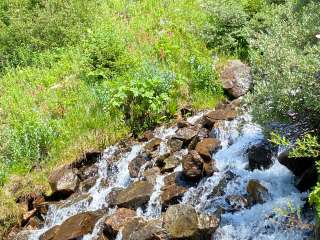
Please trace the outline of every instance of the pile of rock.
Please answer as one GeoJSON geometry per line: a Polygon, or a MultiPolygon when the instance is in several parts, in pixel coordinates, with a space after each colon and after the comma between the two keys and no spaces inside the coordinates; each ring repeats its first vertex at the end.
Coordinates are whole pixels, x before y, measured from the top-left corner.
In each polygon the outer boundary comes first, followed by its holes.
{"type": "MultiPolygon", "coordinates": [[[[227,101],[218,105],[215,110],[210,111],[194,121],[187,121],[186,116],[190,114],[192,110],[185,108],[181,110],[181,116],[175,124],[176,133],[166,140],[156,137],[154,132],[148,131],[137,140],[144,143],[143,151],[129,163],[128,168],[130,176],[133,180],[126,188],[114,188],[106,198],[109,207],[117,209],[110,216],[106,208],[96,212],[86,212],[75,215],[69,218],[60,225],[54,227],[41,235],[40,240],[77,239],[93,231],[94,227],[97,223],[102,224],[99,240],[107,239],[114,240],[120,231],[124,240],[139,240],[192,239],[207,240],[218,227],[220,222],[220,213],[205,215],[197,212],[193,206],[179,203],[184,193],[192,186],[196,186],[201,179],[212,175],[219,170],[215,167],[215,161],[211,156],[221,148],[221,143],[216,137],[216,128],[225,121],[229,121],[237,117],[237,112],[240,105],[240,98],[231,102],[227,101]],[[148,220],[136,215],[136,209],[146,209],[158,178],[163,175],[163,184],[161,188],[160,201],[162,208],[162,214],[158,219],[148,220]],[[159,148],[164,145],[165,152],[159,148]]],[[[68,198],[73,199],[88,197],[85,193],[96,183],[98,169],[95,163],[101,154],[97,152],[89,153],[83,158],[54,170],[48,179],[52,190],[52,195],[39,202],[56,201],[68,198]]],[[[228,63],[221,74],[221,78],[226,91],[235,98],[244,95],[250,88],[251,82],[250,69],[245,65],[235,61],[228,63]]],[[[229,207],[223,211],[237,211],[265,201],[268,196],[268,191],[262,184],[255,180],[249,180],[247,188],[247,194],[243,196],[231,195],[225,197],[229,207]]],[[[270,150],[266,144],[253,146],[248,152],[249,166],[251,170],[271,167],[272,163],[270,150]]],[[[237,177],[233,172],[226,172],[217,186],[211,189],[211,196],[215,197],[225,195],[224,189],[230,181],[237,177]]],[[[37,213],[45,214],[45,210],[36,205],[30,208],[35,209],[37,213]]],[[[33,214],[33,210],[25,219],[30,225],[33,214]]],[[[27,232],[20,232],[15,239],[23,239],[27,232]]],[[[121,149],[130,148],[130,144],[123,142],[121,149]]],[[[116,159],[112,158],[107,160],[111,166],[116,159]]],[[[121,151],[113,155],[117,159],[121,155],[121,151]]]]}

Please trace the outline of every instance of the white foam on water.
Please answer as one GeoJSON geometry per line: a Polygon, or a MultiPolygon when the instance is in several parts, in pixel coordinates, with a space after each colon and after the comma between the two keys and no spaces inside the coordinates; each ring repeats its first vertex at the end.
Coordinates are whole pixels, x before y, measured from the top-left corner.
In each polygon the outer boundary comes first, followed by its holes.
{"type": "MultiPolygon", "coordinates": [[[[264,136],[260,127],[252,123],[250,115],[243,115],[232,121],[219,122],[219,126],[214,133],[221,142],[222,148],[213,157],[217,167],[220,171],[208,178],[204,179],[195,187],[190,188],[183,197],[182,202],[193,205],[198,212],[214,213],[220,206],[226,206],[225,196],[230,195],[245,195],[247,183],[251,179],[257,179],[268,189],[269,195],[267,201],[262,204],[257,204],[248,209],[242,209],[238,212],[222,214],[220,226],[212,237],[213,240],[301,240],[304,233],[297,228],[288,229],[279,224],[274,223],[275,219],[281,219],[281,215],[275,217],[278,208],[287,208],[289,204],[297,208],[301,207],[304,202],[306,195],[298,192],[293,183],[293,176],[290,171],[276,161],[270,169],[249,171],[246,168],[248,164],[247,155],[248,148],[262,140],[264,136]],[[229,170],[236,176],[226,183],[223,196],[211,196],[211,192],[225,176],[229,170]]],[[[50,205],[44,228],[32,232],[28,240],[38,240],[41,234],[56,225],[60,224],[71,216],[87,211],[93,211],[108,208],[106,197],[114,187],[126,188],[129,184],[137,179],[130,178],[128,167],[129,163],[143,151],[144,144],[134,144],[129,152],[119,154],[117,145],[109,147],[104,153],[102,158],[96,164],[98,168],[98,177],[96,183],[88,192],[88,197],[73,203],[69,200],[58,204],[50,205]],[[111,159],[116,156],[117,163],[110,163],[111,159]]],[[[154,190],[145,209],[139,207],[137,214],[147,219],[157,218],[161,216],[161,208],[160,197],[165,175],[161,175],[156,178],[154,190]]],[[[176,133],[177,127],[170,128],[160,127],[155,130],[153,135],[162,139],[158,152],[159,156],[168,152],[167,140],[176,133]]],[[[83,240],[95,240],[101,231],[104,219],[103,217],[97,223],[92,233],[84,236],[83,240]]],[[[189,118],[188,122],[193,124],[197,122],[204,113],[200,113],[199,115],[189,118]]],[[[175,154],[180,157],[188,153],[185,148],[175,154]]],[[[173,170],[177,173],[182,171],[182,163],[173,170]]],[[[145,164],[140,171],[140,178],[148,164],[145,164]]],[[[121,240],[122,236],[120,231],[115,240],[121,240]]],[[[109,209],[110,214],[116,209],[109,209]]]]}
{"type": "Polygon", "coordinates": [[[274,218],[267,217],[276,213],[275,209],[287,209],[289,204],[299,209],[304,203],[305,194],[300,193],[294,186],[293,181],[293,175],[289,170],[274,159],[275,163],[270,169],[249,171],[246,169],[248,162],[246,153],[249,147],[260,141],[264,138],[260,127],[250,122],[250,117],[245,116],[223,124],[220,127],[216,132],[219,139],[222,143],[222,149],[217,152],[212,158],[216,160],[216,165],[221,172],[216,173],[212,176],[203,181],[195,188],[192,188],[184,195],[183,202],[194,205],[198,211],[215,212],[218,207],[226,203],[224,198],[228,195],[242,195],[246,194],[246,188],[247,184],[250,179],[256,179],[269,190],[269,198],[264,204],[257,204],[248,209],[244,209],[234,213],[228,213],[222,214],[220,227],[213,236],[213,240],[271,240],[275,239],[280,240],[302,240],[303,231],[296,229],[285,229],[281,228],[281,224],[274,224],[274,218]],[[224,189],[225,195],[210,198],[210,191],[217,185],[227,170],[231,170],[237,177],[229,181],[227,185],[224,189]]]}
{"type": "Polygon", "coordinates": [[[116,164],[116,168],[115,172],[112,172],[112,176],[108,176],[108,163],[107,159],[113,155],[116,152],[117,148],[115,145],[105,150],[103,157],[99,160],[97,164],[98,168],[98,178],[95,184],[88,192],[89,197],[85,199],[68,205],[67,203],[71,201],[65,201],[67,207],[60,207],[57,205],[50,205],[49,210],[47,214],[45,226],[40,230],[36,231],[28,237],[31,240],[39,239],[40,235],[54,226],[59,225],[63,222],[70,217],[82,212],[99,210],[107,207],[106,197],[113,187],[126,187],[130,182],[130,177],[128,169],[128,165],[130,161],[136,157],[140,152],[142,148],[143,144],[139,144],[132,146],[131,151],[119,160],[116,164]],[[108,179],[112,181],[111,182],[108,187],[104,186],[104,181],[108,179]],[[115,178],[112,182],[113,176],[115,178]]]}
{"type": "Polygon", "coordinates": [[[161,175],[156,177],[156,183],[154,187],[154,191],[151,196],[145,213],[144,214],[145,217],[148,218],[159,218],[161,215],[161,209],[162,207],[160,199],[161,191],[162,186],[164,185],[164,181],[165,175],[161,175]]]}

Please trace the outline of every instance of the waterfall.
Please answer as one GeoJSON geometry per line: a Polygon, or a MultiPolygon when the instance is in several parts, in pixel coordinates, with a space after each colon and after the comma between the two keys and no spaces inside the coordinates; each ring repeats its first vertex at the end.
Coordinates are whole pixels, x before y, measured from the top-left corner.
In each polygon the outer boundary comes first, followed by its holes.
{"type": "MultiPolygon", "coordinates": [[[[249,171],[248,168],[247,151],[249,147],[264,139],[261,127],[252,123],[250,115],[242,115],[231,121],[224,121],[212,132],[221,142],[222,148],[212,156],[219,171],[212,176],[201,180],[197,186],[189,188],[180,202],[193,205],[198,212],[209,213],[218,212],[220,207],[227,208],[227,196],[235,195],[240,196],[246,195],[246,187],[250,179],[255,179],[268,189],[268,198],[266,202],[254,205],[250,208],[242,208],[236,212],[223,212],[221,216],[221,222],[219,227],[213,235],[211,240],[265,240],[302,240],[304,232],[295,226],[286,226],[282,224],[286,216],[281,213],[281,209],[288,209],[291,205],[296,209],[301,208],[305,202],[307,195],[298,191],[294,186],[292,173],[283,166],[274,158],[274,163],[270,169],[249,171]],[[227,174],[234,175],[226,184],[221,195],[212,197],[210,193],[227,174]]],[[[86,193],[84,198],[74,202],[71,198],[58,204],[51,204],[43,228],[32,232],[29,237],[30,240],[37,240],[46,231],[56,225],[60,224],[70,217],[81,212],[107,209],[111,214],[115,209],[109,209],[106,197],[114,187],[125,188],[131,183],[138,180],[130,177],[128,167],[130,162],[144,150],[145,143],[135,142],[127,152],[119,152],[119,146],[115,145],[106,149],[102,157],[96,164],[99,169],[96,184],[86,193]],[[111,159],[117,159],[114,163],[111,159]]],[[[137,209],[138,215],[148,219],[160,218],[162,208],[160,200],[161,191],[166,173],[156,177],[153,193],[145,209],[137,209]]],[[[161,127],[154,131],[155,136],[163,140],[158,150],[159,155],[165,154],[168,149],[166,144],[168,139],[175,134],[176,128],[169,128],[161,127]]],[[[83,237],[83,240],[96,239],[102,227],[104,219],[99,219],[92,233],[83,237]]],[[[199,120],[203,114],[200,114],[189,119],[192,124],[199,120]]],[[[180,163],[174,171],[178,172],[183,169],[180,163]]],[[[139,177],[141,177],[146,165],[140,171],[139,177]]],[[[122,239],[121,232],[117,236],[118,240],[122,239]]]]}

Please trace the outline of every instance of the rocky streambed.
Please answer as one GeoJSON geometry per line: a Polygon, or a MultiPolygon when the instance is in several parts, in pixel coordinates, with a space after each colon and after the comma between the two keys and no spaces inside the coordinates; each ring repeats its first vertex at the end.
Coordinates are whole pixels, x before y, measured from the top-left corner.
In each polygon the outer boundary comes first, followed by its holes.
{"type": "Polygon", "coordinates": [[[49,197],[35,195],[26,200],[30,210],[24,217],[22,228],[11,232],[10,239],[49,240],[78,239],[138,240],[165,239],[261,240],[265,239],[290,240],[312,239],[314,218],[312,209],[306,207],[307,194],[299,191],[294,184],[295,177],[284,165],[280,164],[277,158],[280,151],[269,144],[259,126],[252,123],[250,115],[237,115],[239,99],[218,106],[215,110],[195,114],[186,110],[182,111],[182,118],[172,126],[158,128],[147,132],[139,139],[128,139],[108,148],[100,155],[96,153],[88,153],[85,158],[55,170],[49,179],[53,194],[49,197]]]}

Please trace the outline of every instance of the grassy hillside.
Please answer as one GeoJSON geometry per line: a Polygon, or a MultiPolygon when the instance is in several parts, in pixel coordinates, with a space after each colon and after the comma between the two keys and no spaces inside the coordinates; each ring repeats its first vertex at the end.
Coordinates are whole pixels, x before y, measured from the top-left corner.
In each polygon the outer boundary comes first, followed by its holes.
{"type": "Polygon", "coordinates": [[[137,134],[173,117],[181,105],[190,104],[197,108],[213,107],[223,95],[216,73],[212,69],[211,53],[200,34],[208,16],[203,10],[199,1],[184,0],[180,1],[134,1],[116,0],[106,1],[92,0],[88,1],[74,0],[61,1],[55,0],[46,1],[42,0],[5,0],[0,2],[0,90],[0,118],[1,122],[0,143],[0,163],[1,205],[0,219],[3,230],[16,220],[19,210],[15,207],[14,198],[28,191],[48,191],[46,178],[50,170],[60,164],[71,161],[84,152],[93,149],[101,149],[133,132],[137,134]]]}
{"type": "MultiPolygon", "coordinates": [[[[253,114],[260,123],[272,121],[290,122],[286,109],[291,109],[308,120],[313,129],[318,128],[314,123],[319,121],[319,85],[315,78],[319,64],[319,41],[314,36],[319,33],[319,2],[294,0],[181,0],[177,1],[163,0],[87,0],[0,0],[0,186],[0,233],[17,220],[19,210],[14,202],[15,197],[29,191],[48,191],[46,178],[51,169],[62,163],[71,161],[84,152],[93,149],[102,149],[133,132],[137,136],[144,130],[174,117],[179,107],[187,104],[199,109],[213,107],[223,96],[217,73],[211,64],[218,59],[220,65],[229,58],[239,58],[252,66],[256,86],[248,100],[253,106],[253,114]],[[300,92],[309,94],[297,94],[288,98],[286,94],[298,86],[306,86],[300,92]]],[[[313,199],[320,199],[316,190],[313,199]]]]}

